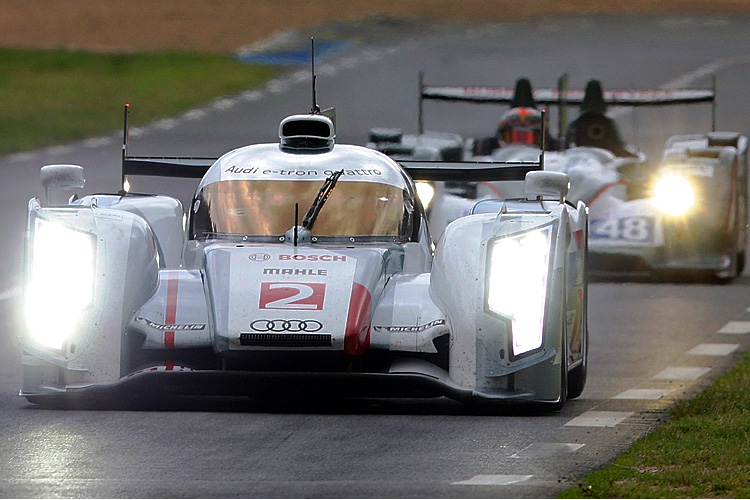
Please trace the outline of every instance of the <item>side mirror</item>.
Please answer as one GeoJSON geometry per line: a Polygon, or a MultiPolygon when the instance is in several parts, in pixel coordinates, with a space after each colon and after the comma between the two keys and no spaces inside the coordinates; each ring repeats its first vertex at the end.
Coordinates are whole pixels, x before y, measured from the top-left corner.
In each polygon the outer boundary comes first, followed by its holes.
{"type": "Polygon", "coordinates": [[[526,174],[525,181],[525,190],[528,198],[534,198],[540,196],[548,196],[558,198],[563,202],[566,198],[570,183],[568,175],[562,172],[540,171],[531,171],[526,174]]]}
{"type": "Polygon", "coordinates": [[[41,183],[45,191],[43,201],[44,205],[62,205],[67,204],[70,194],[65,192],[83,188],[85,183],[83,167],[77,165],[64,164],[48,165],[41,167],[40,176],[41,183]]]}

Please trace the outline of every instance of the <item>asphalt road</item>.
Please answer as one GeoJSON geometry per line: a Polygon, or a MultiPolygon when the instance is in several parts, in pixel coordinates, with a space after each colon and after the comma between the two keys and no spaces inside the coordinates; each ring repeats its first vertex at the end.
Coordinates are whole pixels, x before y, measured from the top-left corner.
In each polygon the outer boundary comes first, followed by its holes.
{"type": "MultiPolygon", "coordinates": [[[[119,180],[120,135],[112,135],[74,144],[1,158],[0,206],[2,210],[0,250],[6,263],[0,270],[0,453],[0,497],[549,497],[610,460],[664,419],[669,403],[699,391],[750,346],[750,276],[744,275],[730,284],[605,282],[591,285],[590,322],[591,341],[589,382],[582,396],[554,415],[515,410],[476,412],[446,400],[310,402],[300,401],[190,400],[119,411],[38,409],[16,395],[21,384],[18,314],[25,209],[29,198],[40,194],[38,167],[50,163],[78,163],[86,167],[87,191],[116,191],[119,180]]],[[[412,133],[417,123],[417,69],[424,69],[428,84],[512,85],[516,77],[526,75],[536,86],[552,86],[562,72],[570,73],[571,86],[582,86],[590,76],[600,77],[605,87],[710,86],[710,73],[718,75],[718,128],[750,132],[750,95],[745,84],[750,71],[750,18],[585,18],[474,27],[393,28],[354,38],[339,52],[319,59],[318,86],[320,104],[336,106],[340,142],[364,143],[370,126],[399,126],[412,133]]],[[[275,141],[279,119],[310,108],[308,68],[300,66],[262,88],[216,102],[206,108],[133,131],[131,153],[215,155],[250,142],[275,141]]],[[[668,135],[709,130],[710,107],[697,107],[617,113],[623,134],[655,158],[668,135]]],[[[493,132],[502,107],[430,103],[425,108],[426,128],[480,136],[493,132]]],[[[134,190],[158,190],[189,199],[190,184],[145,180],[134,190]]]]}

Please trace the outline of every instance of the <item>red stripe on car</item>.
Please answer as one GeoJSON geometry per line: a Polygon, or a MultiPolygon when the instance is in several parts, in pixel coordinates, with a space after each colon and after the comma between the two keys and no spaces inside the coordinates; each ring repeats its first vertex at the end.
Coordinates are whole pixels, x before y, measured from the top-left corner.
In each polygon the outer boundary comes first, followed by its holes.
{"type": "Polygon", "coordinates": [[[574,235],[576,242],[577,247],[579,250],[583,248],[584,244],[584,234],[583,230],[576,230],[578,231],[574,231],[574,235]]]}
{"type": "MultiPolygon", "coordinates": [[[[165,319],[165,324],[172,325],[176,323],[177,298],[179,279],[179,273],[175,271],[171,271],[168,273],[167,294],[167,299],[165,319]]],[[[175,331],[165,331],[164,336],[164,344],[166,348],[175,348],[175,331]]]]}
{"type": "Polygon", "coordinates": [[[353,285],[346,325],[344,345],[344,351],[349,354],[356,355],[362,355],[370,345],[370,328],[372,317],[372,302],[369,290],[365,287],[355,282],[353,285]]]}
{"type": "Polygon", "coordinates": [[[606,185],[597,192],[590,200],[586,205],[591,206],[597,198],[598,198],[604,193],[610,189],[616,186],[621,185],[628,185],[624,181],[620,180],[606,185]]]}

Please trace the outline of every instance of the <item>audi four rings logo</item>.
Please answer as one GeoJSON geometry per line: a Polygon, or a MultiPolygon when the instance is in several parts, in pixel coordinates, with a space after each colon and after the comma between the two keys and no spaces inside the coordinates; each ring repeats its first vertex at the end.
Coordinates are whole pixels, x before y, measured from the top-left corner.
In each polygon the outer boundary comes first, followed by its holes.
{"type": "Polygon", "coordinates": [[[253,261],[260,262],[269,260],[272,257],[268,254],[264,253],[254,253],[249,256],[249,259],[253,261]]]}
{"type": "Polygon", "coordinates": [[[299,332],[316,332],[322,329],[323,324],[315,320],[298,320],[294,319],[290,320],[285,320],[281,319],[271,320],[260,319],[254,321],[250,326],[254,331],[261,332],[290,332],[294,333],[299,332]]]}

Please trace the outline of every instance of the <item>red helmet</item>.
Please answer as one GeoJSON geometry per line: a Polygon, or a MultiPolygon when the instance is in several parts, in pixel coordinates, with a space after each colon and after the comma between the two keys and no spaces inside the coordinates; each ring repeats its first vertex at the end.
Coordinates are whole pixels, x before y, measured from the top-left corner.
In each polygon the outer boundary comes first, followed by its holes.
{"type": "Polygon", "coordinates": [[[541,113],[534,108],[524,107],[518,107],[510,110],[503,116],[499,124],[497,135],[499,140],[505,145],[512,144],[532,144],[537,146],[541,146],[542,117],[541,113]]]}

